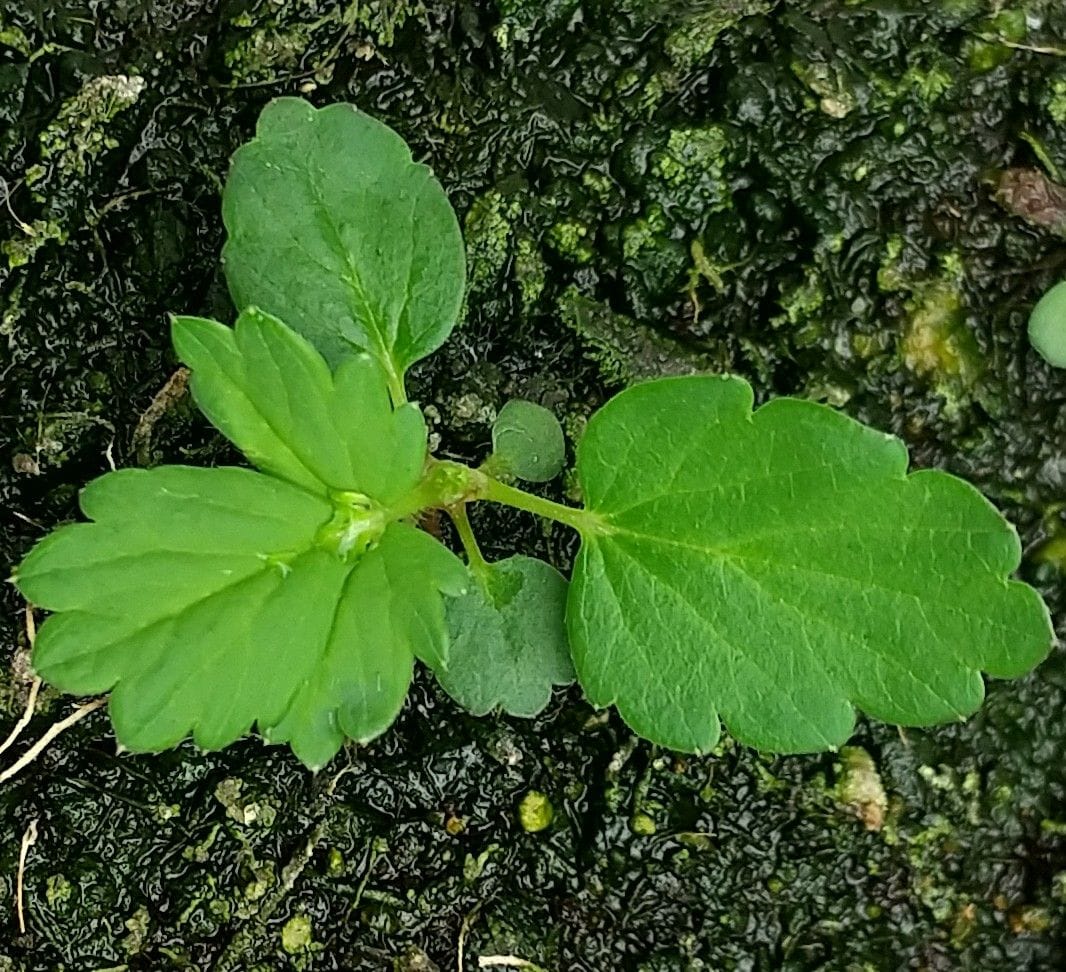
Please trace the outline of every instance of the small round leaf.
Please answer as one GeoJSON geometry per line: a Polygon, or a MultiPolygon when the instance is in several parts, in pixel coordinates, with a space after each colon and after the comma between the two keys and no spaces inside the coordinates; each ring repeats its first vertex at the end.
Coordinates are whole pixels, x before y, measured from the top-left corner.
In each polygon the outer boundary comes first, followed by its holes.
{"type": "Polygon", "coordinates": [[[1035,349],[1052,365],[1058,367],[1066,367],[1066,281],[1062,281],[1048,290],[1037,304],[1031,314],[1028,327],[1029,339],[1035,349]]]}
{"type": "Polygon", "coordinates": [[[568,582],[550,565],[538,559],[517,555],[484,567],[464,595],[446,601],[447,620],[451,640],[447,668],[437,668],[437,678],[449,695],[475,715],[483,715],[497,708],[517,717],[534,717],[548,704],[553,686],[571,684],[574,675],[564,621],[568,582]]]}
{"type": "Polygon", "coordinates": [[[565,464],[565,441],[560,423],[551,411],[539,405],[523,400],[511,400],[501,409],[493,426],[493,458],[510,474],[519,479],[531,482],[546,482],[559,474],[565,464]]]}

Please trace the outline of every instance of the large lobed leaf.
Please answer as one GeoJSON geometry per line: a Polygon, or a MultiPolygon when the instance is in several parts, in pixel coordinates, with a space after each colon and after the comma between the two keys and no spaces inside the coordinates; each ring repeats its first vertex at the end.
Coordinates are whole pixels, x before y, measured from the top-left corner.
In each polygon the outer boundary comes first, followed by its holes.
{"type": "Polygon", "coordinates": [[[1034,589],[1006,578],[1019,566],[1020,546],[1014,530],[973,487],[938,470],[908,474],[903,443],[818,404],[780,398],[753,412],[751,388],[741,379],[699,376],[650,382],[622,392],[593,417],[578,448],[578,471],[589,509],[601,518],[603,530],[586,532],[570,588],[568,622],[578,677],[593,704],[614,704],[637,733],[678,750],[705,752],[718,740],[720,718],[741,742],[776,751],[811,751],[839,745],[853,732],[854,706],[880,719],[905,725],[924,725],[968,715],[983,700],[982,670],[999,677],[1016,677],[1046,657],[1052,638],[1047,610],[1034,589]]]}
{"type": "Polygon", "coordinates": [[[310,340],[333,365],[356,348],[370,352],[396,380],[414,362],[439,348],[457,322],[465,286],[465,256],[458,222],[444,192],[428,167],[414,162],[404,141],[385,125],[344,103],[316,109],[303,99],[288,97],[273,100],[260,115],[256,137],[235,153],[223,197],[223,214],[228,236],[222,256],[227,280],[238,309],[256,304],[279,317],[310,340]]]}
{"type": "Polygon", "coordinates": [[[466,587],[466,568],[434,538],[397,519],[390,505],[418,481],[426,451],[425,426],[413,405],[393,411],[380,367],[366,356],[346,362],[333,375],[307,342],[269,316],[249,309],[233,330],[203,319],[178,319],[174,327],[176,347],[193,370],[193,392],[208,415],[270,475],[239,468],[201,469],[179,466],[113,472],[91,483],[82,493],[81,508],[91,522],[65,526],[37,544],[17,570],[15,580],[26,599],[54,612],[39,631],[32,663],[44,679],[77,695],[111,691],[111,712],[118,740],[133,750],[160,750],[189,735],[204,748],[224,747],[256,725],[268,740],[287,741],[306,764],[318,768],[331,758],[347,736],[364,741],[382,732],[400,711],[416,656],[437,668],[445,663],[447,643],[442,594],[460,595],[466,587]]]}

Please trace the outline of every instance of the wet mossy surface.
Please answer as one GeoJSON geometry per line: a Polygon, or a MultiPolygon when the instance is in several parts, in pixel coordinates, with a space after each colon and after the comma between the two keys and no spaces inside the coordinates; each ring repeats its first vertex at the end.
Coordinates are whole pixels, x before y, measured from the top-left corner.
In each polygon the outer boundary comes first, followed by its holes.
{"type": "MultiPolygon", "coordinates": [[[[393,125],[436,170],[465,223],[472,275],[465,320],[446,348],[414,373],[411,396],[433,407],[441,452],[472,460],[485,454],[493,411],[517,394],[556,409],[572,437],[608,395],[634,377],[696,370],[735,371],[752,381],[760,398],[787,393],[829,402],[907,440],[916,466],[938,466],[972,479],[1017,523],[1028,555],[1023,570],[1062,620],[1066,553],[1066,380],[1027,345],[1024,322],[1040,294],[1066,273],[1066,245],[1055,220],[1035,220],[997,203],[996,182],[1007,167],[1066,173],[1066,12],[1058,2],[677,0],[330,3],[23,2],[0,13],[0,171],[10,194],[0,222],[0,498],[4,563],[13,564],[45,531],[75,516],[78,487],[110,466],[234,459],[182,394],[167,336],[168,311],[232,316],[219,268],[219,190],[228,159],[270,96],[301,92],[317,103],[349,99],[393,125]]],[[[466,717],[422,673],[395,728],[312,777],[287,752],[250,739],[215,755],[186,747],[158,756],[117,755],[102,712],[80,723],[0,791],[0,969],[453,969],[487,955],[516,955],[549,970],[1059,969],[1066,963],[1066,665],[1059,650],[1028,679],[990,684],[986,708],[967,724],[914,732],[861,722],[852,750],[837,756],[771,758],[729,745],[704,758],[681,758],[634,741],[614,714],[595,713],[571,690],[534,721],[466,717]],[[38,832],[25,866],[26,933],[18,933],[13,903],[21,838],[33,820],[38,832]]],[[[538,553],[567,568],[574,538],[491,510],[475,511],[487,554],[538,553]]],[[[4,588],[3,723],[15,722],[27,692],[22,604],[4,588]]],[[[73,704],[46,691],[26,737],[37,737],[73,704]]]]}

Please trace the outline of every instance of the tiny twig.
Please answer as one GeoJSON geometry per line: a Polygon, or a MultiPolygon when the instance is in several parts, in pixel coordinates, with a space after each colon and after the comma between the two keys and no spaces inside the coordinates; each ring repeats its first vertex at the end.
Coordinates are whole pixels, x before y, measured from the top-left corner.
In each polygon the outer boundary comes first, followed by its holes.
{"type": "Polygon", "coordinates": [[[44,525],[20,512],[16,510],[11,510],[13,515],[22,521],[38,529],[43,530],[48,529],[44,525]]]}
{"type": "Polygon", "coordinates": [[[268,895],[261,899],[261,904],[245,924],[239,927],[226,946],[220,957],[212,967],[215,972],[224,972],[236,968],[245,968],[244,960],[251,951],[256,935],[265,928],[268,920],[289,895],[306,868],[318,846],[327,834],[329,822],[326,812],[321,811],[318,821],[309,834],[304,844],[293,855],[282,869],[278,886],[268,895]]]}
{"type": "Polygon", "coordinates": [[[478,960],[478,968],[500,967],[533,970],[536,972],[541,968],[530,961],[511,955],[497,955],[493,956],[480,956],[478,960]]]}
{"type": "Polygon", "coordinates": [[[24,885],[25,867],[29,849],[37,841],[37,821],[35,817],[30,823],[23,835],[20,848],[17,873],[16,910],[20,934],[26,934],[24,907],[24,885]]]}
{"type": "Polygon", "coordinates": [[[468,560],[468,565],[472,573],[478,576],[482,576],[489,572],[489,566],[480,549],[472,530],[465,504],[459,504],[445,509],[455,525],[468,560]]]}
{"type": "Polygon", "coordinates": [[[1008,48],[1046,55],[1061,57],[1066,57],[1066,49],[1059,48],[1048,46],[1037,46],[1008,41],[1001,38],[998,38],[999,43],[1008,48]]]}
{"type": "Polygon", "coordinates": [[[0,783],[4,783],[13,777],[38,757],[56,737],[93,712],[106,704],[107,699],[102,697],[91,701],[79,707],[67,717],[51,726],[37,742],[14,764],[8,769],[0,773],[0,783]]]}
{"type": "Polygon", "coordinates": [[[11,198],[13,194],[22,183],[22,179],[18,180],[12,185],[8,183],[6,179],[0,176],[0,190],[3,194],[4,204],[9,214],[25,235],[32,237],[36,235],[35,231],[32,225],[28,224],[17,215],[12,207],[11,198]]]}
{"type": "Polygon", "coordinates": [[[367,864],[364,873],[356,890],[353,900],[348,909],[348,914],[355,910],[359,905],[363,897],[379,855],[377,842],[371,838],[368,849],[368,855],[367,864]]]}
{"type": "Polygon", "coordinates": [[[131,444],[139,465],[146,466],[150,464],[151,454],[150,448],[154,427],[163,415],[179,400],[186,394],[190,373],[189,369],[180,366],[167,380],[141,415],[133,433],[131,444]]]}

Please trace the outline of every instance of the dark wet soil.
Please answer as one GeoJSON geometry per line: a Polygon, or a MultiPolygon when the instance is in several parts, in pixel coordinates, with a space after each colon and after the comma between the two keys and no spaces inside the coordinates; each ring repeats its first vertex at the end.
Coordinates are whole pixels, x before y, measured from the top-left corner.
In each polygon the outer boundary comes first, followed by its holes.
{"type": "MultiPolygon", "coordinates": [[[[1022,572],[1043,591],[1061,624],[1066,553],[1066,374],[1046,366],[1024,339],[1028,309],[1066,270],[1064,228],[1018,186],[1060,193],[1066,167],[1066,9],[1056,0],[806,0],[598,0],[193,2],[16,0],[0,12],[0,307],[0,559],[10,566],[52,526],[74,517],[79,486],[115,465],[222,461],[232,456],[174,384],[151,408],[177,367],[166,336],[168,311],[232,316],[218,264],[222,230],[218,197],[228,158],[271,96],[301,92],[317,103],[349,99],[395,126],[436,170],[464,220],[472,277],[465,323],[413,379],[415,397],[438,410],[442,452],[474,460],[485,453],[491,412],[516,393],[555,408],[575,435],[585,417],[627,379],[698,368],[741,373],[763,397],[785,393],[827,401],[908,441],[916,466],[939,466],[974,480],[1017,524],[1028,554],[1022,572]]],[[[287,752],[250,739],[214,755],[185,746],[161,756],[118,756],[103,712],[84,720],[0,792],[0,970],[454,969],[488,955],[514,955],[549,970],[1052,970],[1066,966],[1066,665],[1059,651],[1028,679],[990,685],[987,707],[970,723],[917,733],[862,723],[853,749],[838,756],[771,758],[728,745],[709,757],[685,760],[633,740],[614,714],[595,713],[571,690],[536,721],[466,717],[422,674],[395,729],[312,777],[287,752]],[[550,798],[555,819],[540,833],[521,829],[517,806],[534,789],[550,798]],[[34,820],[38,837],[25,856],[26,933],[19,933],[13,906],[20,841],[34,820]]],[[[536,552],[565,569],[573,552],[569,536],[488,511],[478,517],[487,553],[536,552]]],[[[22,603],[5,587],[0,697],[5,727],[18,719],[27,687],[22,603]]],[[[71,710],[71,700],[44,693],[28,740],[71,710]]]]}

